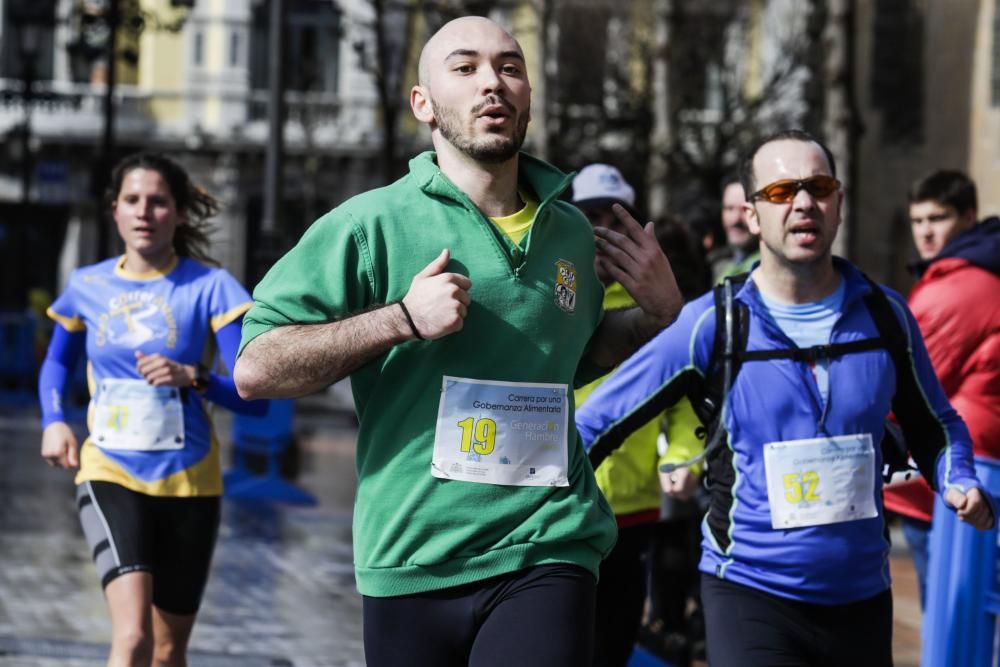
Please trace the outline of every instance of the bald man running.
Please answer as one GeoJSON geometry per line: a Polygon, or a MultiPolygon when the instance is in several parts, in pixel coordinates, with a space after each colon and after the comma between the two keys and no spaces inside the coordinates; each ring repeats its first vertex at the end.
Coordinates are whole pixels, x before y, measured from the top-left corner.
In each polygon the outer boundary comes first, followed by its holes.
{"type": "Polygon", "coordinates": [[[350,374],[360,422],[357,450],[358,489],[354,518],[356,580],[364,599],[365,649],[368,666],[578,666],[591,664],[596,573],[615,540],[615,518],[598,489],[574,425],[573,387],[602,375],[675,318],[682,302],[670,268],[652,233],[619,208],[624,232],[595,230],[575,207],[557,198],[572,180],[548,164],[519,152],[530,117],[530,88],[521,47],[505,30],[485,18],[467,17],[447,24],[425,45],[410,102],[415,117],[429,126],[435,150],[412,159],[409,174],[390,186],[354,197],[318,220],[254,290],[255,305],[245,317],[242,352],[235,369],[236,386],[245,398],[292,397],[312,392],[350,374]],[[602,285],[594,271],[595,241],[601,249],[611,276],[628,290],[638,307],[604,313],[602,285]]]}

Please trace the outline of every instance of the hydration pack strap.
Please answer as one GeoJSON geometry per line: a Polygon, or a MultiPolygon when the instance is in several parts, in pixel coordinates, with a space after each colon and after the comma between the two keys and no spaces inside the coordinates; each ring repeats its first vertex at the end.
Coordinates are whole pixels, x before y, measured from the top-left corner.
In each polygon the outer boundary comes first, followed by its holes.
{"type": "Polygon", "coordinates": [[[838,343],[823,345],[818,345],[806,348],[796,348],[746,351],[737,353],[742,361],[761,361],[787,358],[799,362],[813,363],[821,359],[830,359],[847,354],[887,348],[886,342],[880,337],[865,339],[843,343],[838,343]]]}

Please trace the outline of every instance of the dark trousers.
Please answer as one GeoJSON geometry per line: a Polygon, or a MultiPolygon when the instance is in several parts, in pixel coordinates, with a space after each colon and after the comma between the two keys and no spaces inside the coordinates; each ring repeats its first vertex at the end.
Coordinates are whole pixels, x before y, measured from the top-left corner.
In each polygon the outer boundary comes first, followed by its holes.
{"type": "Polygon", "coordinates": [[[903,516],[902,521],[902,530],[909,549],[918,583],[921,607],[922,610],[926,608],[926,591],[929,563],[929,552],[931,523],[903,516]]]}
{"type": "Polygon", "coordinates": [[[713,667],[892,667],[892,597],[890,589],[872,598],[844,605],[817,605],[786,599],[702,573],[702,599],[706,616],[708,660],[713,667]]]}
{"type": "Polygon", "coordinates": [[[534,567],[479,582],[422,594],[384,598],[363,597],[365,655],[368,667],[537,667],[578,667],[591,664],[596,581],[591,573],[578,566],[560,564],[534,567]]]}
{"type": "Polygon", "coordinates": [[[700,514],[690,514],[654,524],[651,539],[649,571],[650,587],[650,620],[661,624],[663,632],[680,634],[695,642],[704,639],[701,620],[689,619],[689,600],[696,600],[700,616],[700,573],[698,568],[701,552],[701,539],[700,514]]]}
{"type": "Polygon", "coordinates": [[[647,586],[647,571],[646,562],[651,532],[651,523],[619,529],[617,544],[601,565],[597,594],[595,638],[594,667],[625,667],[633,650],[641,621],[647,586]]]}

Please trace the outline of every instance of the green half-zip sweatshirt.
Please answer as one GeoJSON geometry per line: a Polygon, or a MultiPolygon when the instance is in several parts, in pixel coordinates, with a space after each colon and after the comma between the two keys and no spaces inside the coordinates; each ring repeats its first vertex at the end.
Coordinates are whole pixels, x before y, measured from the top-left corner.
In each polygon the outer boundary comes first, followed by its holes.
{"type": "Polygon", "coordinates": [[[613,547],[616,531],[612,512],[600,492],[575,428],[572,399],[568,415],[568,487],[508,486],[440,479],[430,472],[443,375],[489,381],[560,383],[572,388],[608,372],[580,361],[601,318],[603,289],[593,269],[594,247],[590,224],[575,207],[557,199],[572,178],[525,153],[519,156],[519,183],[534,192],[541,203],[522,249],[510,242],[437,167],[434,152],[424,153],[411,160],[409,174],[391,185],[356,196],[316,221],[293,249],[272,268],[254,291],[254,307],[244,316],[243,345],[273,327],[295,323],[324,323],[403,298],[414,276],[448,247],[452,257],[446,270],[470,277],[472,303],[462,330],[434,341],[409,341],[352,373],[351,381],[360,423],[357,450],[358,485],[353,524],[357,587],[362,594],[379,597],[409,594],[451,587],[541,564],[573,563],[597,574],[600,559],[613,547]]]}

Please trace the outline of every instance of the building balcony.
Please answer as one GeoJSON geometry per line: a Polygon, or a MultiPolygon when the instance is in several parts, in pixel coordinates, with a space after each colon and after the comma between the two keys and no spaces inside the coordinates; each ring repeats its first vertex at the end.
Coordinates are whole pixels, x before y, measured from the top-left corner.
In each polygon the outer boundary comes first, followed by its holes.
{"type": "MultiPolygon", "coordinates": [[[[268,129],[267,114],[268,90],[248,90],[243,87],[172,91],[153,90],[121,84],[114,92],[116,138],[119,143],[139,143],[164,146],[181,145],[194,149],[207,145],[247,148],[266,143],[268,129]]],[[[288,91],[286,95],[286,142],[290,150],[320,149],[367,153],[376,150],[381,140],[377,109],[372,99],[346,98],[331,93],[288,91]]],[[[94,143],[102,135],[104,124],[104,85],[55,81],[41,81],[34,84],[31,114],[32,133],[42,142],[74,143],[94,143]]],[[[15,79],[0,79],[0,136],[4,136],[24,122],[23,82],[15,79]]]]}

